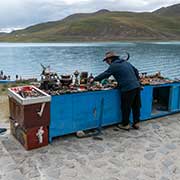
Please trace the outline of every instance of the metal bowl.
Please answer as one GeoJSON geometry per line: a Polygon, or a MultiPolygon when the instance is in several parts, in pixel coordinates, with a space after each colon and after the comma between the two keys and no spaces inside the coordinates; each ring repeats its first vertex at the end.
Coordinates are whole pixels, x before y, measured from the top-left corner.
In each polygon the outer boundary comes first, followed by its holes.
{"type": "Polygon", "coordinates": [[[60,81],[63,86],[69,86],[72,82],[72,78],[66,78],[68,79],[64,78],[61,78],[60,81]]]}
{"type": "Polygon", "coordinates": [[[71,77],[72,76],[68,74],[65,74],[61,75],[61,78],[64,79],[70,79],[71,77]]]}

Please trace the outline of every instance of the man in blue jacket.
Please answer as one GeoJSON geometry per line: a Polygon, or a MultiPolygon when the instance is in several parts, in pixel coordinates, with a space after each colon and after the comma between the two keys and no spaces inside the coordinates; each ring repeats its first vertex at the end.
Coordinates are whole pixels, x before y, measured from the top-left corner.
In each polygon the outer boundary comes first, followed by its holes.
{"type": "Polygon", "coordinates": [[[100,81],[113,75],[116,80],[118,84],[118,88],[120,89],[121,93],[121,102],[122,120],[122,124],[117,125],[119,128],[125,130],[129,130],[130,128],[129,119],[131,110],[132,108],[133,118],[133,123],[132,127],[135,129],[139,129],[140,113],[141,102],[140,95],[140,88],[139,73],[137,69],[126,60],[120,59],[118,55],[117,55],[113,52],[107,52],[105,57],[103,61],[106,61],[107,64],[109,64],[109,68],[104,72],[94,78],[94,81],[100,81]]]}

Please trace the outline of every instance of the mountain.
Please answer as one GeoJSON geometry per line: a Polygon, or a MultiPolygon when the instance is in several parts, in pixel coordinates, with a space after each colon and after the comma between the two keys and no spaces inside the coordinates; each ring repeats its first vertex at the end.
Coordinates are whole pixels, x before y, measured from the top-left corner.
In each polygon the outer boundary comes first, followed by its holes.
{"type": "Polygon", "coordinates": [[[109,41],[132,40],[180,40],[180,3],[166,8],[162,8],[151,13],[147,12],[142,13],[110,11],[105,9],[98,11],[94,13],[80,13],[71,15],[62,20],[58,21],[43,23],[32,26],[22,30],[13,31],[13,32],[6,35],[0,36],[0,41],[13,42],[62,42],[85,41],[109,41]]]}
{"type": "Polygon", "coordinates": [[[177,5],[173,5],[168,7],[163,7],[153,12],[156,14],[164,16],[179,16],[180,18],[180,4],[175,4],[177,5]]]}
{"type": "Polygon", "coordinates": [[[8,34],[4,32],[0,32],[0,36],[2,35],[6,35],[8,34]]]}

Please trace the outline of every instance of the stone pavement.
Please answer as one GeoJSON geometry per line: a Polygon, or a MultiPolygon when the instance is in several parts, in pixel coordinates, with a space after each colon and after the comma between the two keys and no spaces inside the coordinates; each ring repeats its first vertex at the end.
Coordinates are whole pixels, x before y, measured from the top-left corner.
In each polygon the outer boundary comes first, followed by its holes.
{"type": "Polygon", "coordinates": [[[141,130],[132,130],[129,132],[125,132],[122,130],[114,131],[114,127],[109,127],[103,130],[102,140],[95,140],[91,138],[79,139],[72,135],[55,139],[53,141],[49,146],[31,151],[25,151],[21,145],[10,135],[9,131],[5,134],[0,136],[0,179],[7,180],[72,180],[180,180],[180,114],[177,114],[141,123],[141,130]]]}

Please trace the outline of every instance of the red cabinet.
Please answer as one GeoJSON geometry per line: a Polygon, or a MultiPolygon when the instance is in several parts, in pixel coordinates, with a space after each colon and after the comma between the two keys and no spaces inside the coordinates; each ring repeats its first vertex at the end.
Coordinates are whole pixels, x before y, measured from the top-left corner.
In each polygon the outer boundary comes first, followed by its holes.
{"type": "Polygon", "coordinates": [[[48,128],[50,121],[50,104],[51,96],[50,96],[37,88],[33,86],[21,86],[23,87],[19,87],[9,88],[8,91],[9,100],[10,118],[11,132],[14,137],[28,150],[37,148],[48,145],[48,128]]]}

